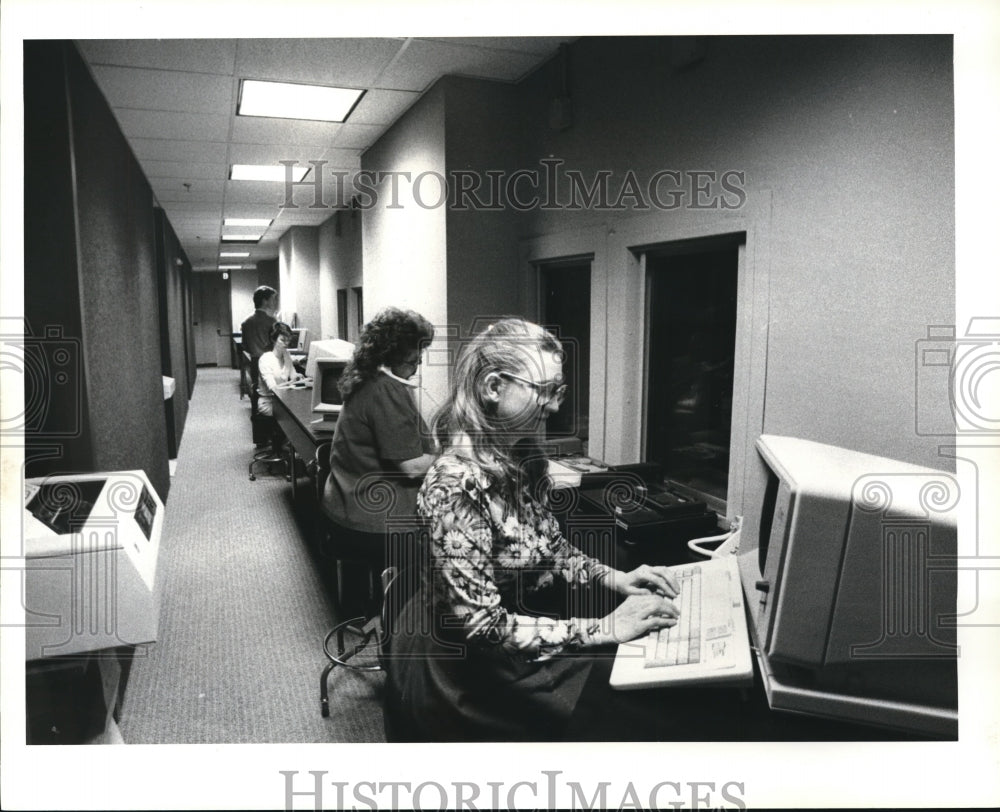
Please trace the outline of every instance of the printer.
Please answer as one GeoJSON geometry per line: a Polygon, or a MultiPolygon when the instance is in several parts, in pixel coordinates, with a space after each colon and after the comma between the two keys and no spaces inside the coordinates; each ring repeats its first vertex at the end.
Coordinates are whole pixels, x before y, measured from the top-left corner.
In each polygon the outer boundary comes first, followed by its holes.
{"type": "Polygon", "coordinates": [[[23,520],[26,661],[70,655],[155,641],[158,629],[159,601],[156,567],[164,516],[164,505],[143,470],[57,476],[26,480],[23,520]]]}

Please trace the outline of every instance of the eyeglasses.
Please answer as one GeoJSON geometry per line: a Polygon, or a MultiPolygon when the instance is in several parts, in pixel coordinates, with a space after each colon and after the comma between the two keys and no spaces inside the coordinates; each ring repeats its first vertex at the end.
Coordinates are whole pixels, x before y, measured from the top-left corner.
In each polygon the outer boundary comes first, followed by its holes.
{"type": "Polygon", "coordinates": [[[561,403],[567,391],[567,385],[556,381],[548,381],[543,383],[539,383],[507,372],[499,372],[501,376],[521,383],[535,390],[538,394],[539,400],[542,405],[552,402],[561,403]]]}

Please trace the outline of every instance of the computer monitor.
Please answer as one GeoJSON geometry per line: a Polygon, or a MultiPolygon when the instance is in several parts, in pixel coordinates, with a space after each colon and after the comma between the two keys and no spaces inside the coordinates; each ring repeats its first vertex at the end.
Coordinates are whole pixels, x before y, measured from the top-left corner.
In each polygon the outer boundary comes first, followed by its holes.
{"type": "Polygon", "coordinates": [[[297,350],[301,352],[305,352],[307,348],[308,328],[292,328],[292,337],[288,344],[288,349],[293,350],[297,350]]]}
{"type": "Polygon", "coordinates": [[[336,360],[347,361],[351,359],[355,348],[352,343],[338,339],[324,339],[320,340],[313,340],[309,345],[305,374],[308,378],[315,378],[316,368],[316,363],[319,358],[330,358],[336,360]]]}
{"type": "Polygon", "coordinates": [[[952,474],[797,438],[761,435],[749,465],[745,509],[738,550],[741,575],[765,689],[772,708],[878,725],[940,738],[957,737],[956,565],[958,484],[952,474]]]}
{"type": "Polygon", "coordinates": [[[316,368],[313,380],[313,389],[312,408],[313,412],[321,414],[327,419],[335,420],[341,411],[343,400],[338,387],[339,380],[349,361],[327,358],[319,358],[316,363],[316,368]]]}

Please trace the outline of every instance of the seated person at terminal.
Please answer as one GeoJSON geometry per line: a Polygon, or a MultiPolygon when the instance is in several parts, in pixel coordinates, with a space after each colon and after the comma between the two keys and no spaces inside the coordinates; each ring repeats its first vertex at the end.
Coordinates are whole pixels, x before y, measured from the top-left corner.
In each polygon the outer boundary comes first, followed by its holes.
{"type": "Polygon", "coordinates": [[[324,490],[323,509],[334,524],[334,541],[337,559],[360,560],[377,575],[393,556],[386,548],[385,513],[374,504],[379,486],[389,486],[393,495],[392,514],[397,517],[416,517],[416,494],[422,477],[435,458],[435,445],[417,407],[414,392],[417,384],[412,380],[420,364],[422,349],[433,340],[434,328],[421,314],[390,307],[379,312],[363,329],[353,355],[337,383],[344,400],[331,446],[331,470],[324,490]]]}
{"type": "Polygon", "coordinates": [[[658,628],[676,624],[677,583],[665,567],[642,566],[626,574],[589,557],[566,542],[546,504],[544,466],[520,453],[521,446],[536,447],[547,417],[557,411],[564,395],[561,345],[553,335],[537,325],[518,319],[502,319],[469,342],[455,367],[451,394],[434,420],[435,434],[445,449],[427,473],[418,497],[418,511],[429,522],[431,551],[424,555],[423,592],[409,599],[395,625],[387,656],[386,733],[393,740],[486,741],[560,739],[590,671],[592,658],[580,655],[611,643],[632,640],[658,628]],[[556,577],[572,585],[599,584],[626,597],[607,617],[559,619],[527,613],[524,596],[553,585],[556,577]]]}
{"type": "Polygon", "coordinates": [[[287,346],[292,334],[291,328],[283,322],[275,322],[269,332],[269,341],[271,349],[262,355],[259,362],[258,405],[258,414],[265,416],[273,416],[273,392],[275,388],[301,377],[294,367],[287,346]]]}

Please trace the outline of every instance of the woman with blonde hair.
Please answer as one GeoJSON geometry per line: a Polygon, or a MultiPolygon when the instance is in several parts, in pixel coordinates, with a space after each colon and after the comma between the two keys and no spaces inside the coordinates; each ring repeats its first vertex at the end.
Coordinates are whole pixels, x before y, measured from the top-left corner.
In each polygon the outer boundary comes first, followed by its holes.
{"type": "Polygon", "coordinates": [[[665,568],[643,566],[627,574],[601,563],[568,544],[546,504],[545,462],[536,451],[546,418],[558,409],[564,395],[561,344],[549,331],[521,319],[501,319],[466,344],[456,365],[450,395],[433,422],[444,451],[428,471],[418,496],[418,510],[430,526],[423,592],[409,601],[397,622],[387,661],[386,725],[389,738],[449,741],[560,739],[589,671],[588,649],[634,639],[651,630],[675,624],[678,611],[670,599],[677,594],[677,584],[665,568]],[[544,590],[558,578],[571,585],[600,585],[627,597],[609,616],[591,618],[560,618],[531,614],[525,607],[524,596],[544,590]]]}

